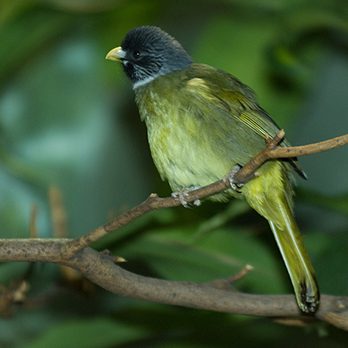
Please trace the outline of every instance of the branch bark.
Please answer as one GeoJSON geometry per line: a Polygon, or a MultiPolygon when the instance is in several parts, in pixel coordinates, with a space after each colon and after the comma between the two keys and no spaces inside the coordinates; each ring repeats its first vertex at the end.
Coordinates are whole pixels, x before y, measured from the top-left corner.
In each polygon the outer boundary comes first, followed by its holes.
{"type": "MultiPolygon", "coordinates": [[[[300,146],[284,147],[279,146],[280,142],[284,139],[285,135],[284,130],[280,130],[276,136],[268,141],[264,150],[260,152],[255,156],[234,175],[234,182],[237,184],[243,184],[252,179],[255,173],[263,164],[269,160],[298,157],[325,151],[348,144],[348,134],[337,137],[324,141],[312,144],[300,146]]],[[[158,209],[179,206],[181,205],[180,199],[173,197],[162,198],[157,196],[157,194],[151,194],[145,201],[115,218],[108,223],[73,241],[69,247],[71,255],[88,246],[110,232],[116,230],[148,212],[158,209]]],[[[218,193],[230,188],[230,182],[227,175],[227,177],[208,185],[189,192],[185,198],[186,203],[191,203],[218,193]]]]}
{"type": "MultiPolygon", "coordinates": [[[[131,222],[145,213],[157,209],[182,205],[177,197],[162,198],[152,193],[144,202],[117,217],[108,223],[76,239],[0,239],[0,262],[16,261],[51,262],[71,267],[81,272],[85,277],[107,290],[120,295],[162,303],[238,314],[273,317],[278,318],[296,318],[300,320],[309,320],[316,318],[348,331],[348,297],[322,295],[320,308],[313,318],[300,313],[292,295],[258,295],[234,292],[214,286],[214,282],[201,284],[189,282],[168,281],[141,276],[127,271],[115,264],[114,258],[91,249],[89,245],[106,234],[131,222]]],[[[235,183],[244,183],[251,179],[258,168],[268,160],[302,156],[342,146],[348,143],[348,134],[322,142],[305,146],[285,147],[278,146],[284,137],[284,131],[280,131],[276,136],[267,143],[266,148],[249,161],[234,177],[235,183]]],[[[185,199],[189,203],[213,195],[229,188],[230,183],[227,177],[216,182],[188,193],[185,199]]]]}
{"type": "Polygon", "coordinates": [[[314,317],[301,314],[298,308],[293,295],[260,295],[241,293],[215,287],[213,282],[203,283],[164,280],[141,276],[128,271],[115,264],[113,257],[87,247],[70,257],[65,253],[66,247],[72,240],[66,239],[52,239],[48,240],[40,239],[0,239],[0,261],[31,261],[52,262],[71,267],[79,271],[89,280],[103,288],[118,295],[166,304],[223,312],[238,314],[277,318],[295,318],[301,321],[305,321],[317,319],[327,322],[337,327],[348,331],[348,297],[322,295],[320,308],[314,317]]]}

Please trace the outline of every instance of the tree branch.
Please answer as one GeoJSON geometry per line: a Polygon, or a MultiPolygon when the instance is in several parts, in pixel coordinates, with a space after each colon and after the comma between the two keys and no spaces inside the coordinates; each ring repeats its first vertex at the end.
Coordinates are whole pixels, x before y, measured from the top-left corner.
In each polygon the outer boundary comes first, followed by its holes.
{"type": "Polygon", "coordinates": [[[284,130],[280,130],[275,137],[268,142],[266,148],[260,152],[253,158],[234,176],[234,180],[236,183],[243,184],[250,180],[253,176],[257,169],[261,167],[268,160],[291,158],[313,154],[330,150],[348,144],[348,134],[332,138],[328,140],[307,145],[286,147],[278,146],[285,136],[284,130]]]}
{"type": "MultiPolygon", "coordinates": [[[[348,331],[348,297],[322,295],[320,308],[314,317],[301,314],[292,295],[257,295],[235,292],[219,287],[213,282],[200,284],[191,282],[168,281],[141,276],[127,271],[116,265],[114,257],[99,253],[88,246],[108,233],[121,227],[148,212],[157,209],[182,205],[180,200],[174,197],[162,198],[152,193],[144,202],[117,217],[105,225],[101,226],[77,239],[0,239],[0,262],[17,261],[32,261],[51,262],[71,267],[79,271],[87,278],[105,289],[117,294],[161,303],[239,314],[283,318],[291,317],[300,320],[309,320],[316,318],[348,331]]],[[[275,137],[267,142],[266,148],[249,161],[234,177],[235,183],[244,183],[251,179],[258,168],[268,160],[302,156],[331,149],[348,143],[348,135],[346,135],[315,144],[293,147],[284,147],[278,146],[284,137],[284,131],[280,131],[275,137]]],[[[229,179],[225,178],[214,183],[190,192],[185,198],[188,203],[210,196],[230,188],[229,179]]]]}
{"type": "Polygon", "coordinates": [[[192,282],[162,280],[138,275],[123,269],[114,263],[114,258],[87,247],[70,257],[65,254],[66,246],[72,240],[66,239],[53,239],[49,240],[39,239],[0,239],[0,261],[31,261],[52,262],[71,267],[79,271],[89,280],[110,292],[123,296],[161,303],[220,312],[227,312],[237,314],[281,318],[295,318],[301,321],[307,321],[316,318],[348,331],[348,297],[322,295],[320,308],[314,317],[301,315],[293,295],[260,295],[241,293],[214,286],[213,282],[199,284],[192,282]]]}
{"type": "MultiPolygon", "coordinates": [[[[268,160],[296,157],[312,154],[325,151],[348,144],[348,134],[317,143],[301,146],[283,147],[279,145],[285,136],[284,130],[280,130],[275,137],[267,142],[265,149],[260,152],[241,168],[234,176],[234,182],[238,184],[243,184],[252,179],[256,171],[268,160]]],[[[158,209],[173,207],[181,205],[180,200],[176,197],[172,197],[162,198],[157,196],[157,194],[151,194],[145,201],[115,218],[108,223],[73,241],[69,245],[69,251],[72,255],[87,246],[99,239],[109,232],[116,230],[148,212],[158,209]]],[[[206,186],[188,192],[185,200],[188,204],[221,192],[230,188],[230,183],[227,177],[206,186]]]]}

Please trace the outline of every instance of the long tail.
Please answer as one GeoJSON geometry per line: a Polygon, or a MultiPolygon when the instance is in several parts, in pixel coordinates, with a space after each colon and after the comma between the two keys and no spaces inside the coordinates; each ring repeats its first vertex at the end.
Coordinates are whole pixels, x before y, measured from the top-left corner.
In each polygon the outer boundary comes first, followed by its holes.
{"type": "Polygon", "coordinates": [[[284,219],[284,224],[280,225],[269,221],[272,230],[279,249],[281,253],[291,280],[295,293],[296,298],[298,305],[302,312],[309,313],[313,313],[318,309],[319,303],[319,291],[313,267],[309,256],[302,241],[302,237],[294,219],[292,214],[286,206],[279,204],[280,212],[284,219]]]}
{"type": "Polygon", "coordinates": [[[301,311],[305,313],[314,313],[318,309],[320,296],[314,270],[309,256],[305,248],[301,235],[294,218],[291,205],[291,186],[287,174],[287,169],[279,162],[272,162],[263,169],[259,177],[250,181],[243,189],[245,195],[247,200],[251,206],[268,220],[290,277],[295,293],[297,303],[301,311]]]}

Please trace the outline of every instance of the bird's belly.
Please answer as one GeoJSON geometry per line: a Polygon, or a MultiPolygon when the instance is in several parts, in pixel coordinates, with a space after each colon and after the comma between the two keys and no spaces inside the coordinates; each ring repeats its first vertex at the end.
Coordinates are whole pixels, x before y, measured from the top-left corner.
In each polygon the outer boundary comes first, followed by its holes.
{"type": "Polygon", "coordinates": [[[152,156],[156,166],[162,178],[167,180],[173,190],[178,190],[194,186],[204,186],[222,178],[231,170],[234,164],[222,157],[210,142],[206,141],[204,135],[200,133],[199,127],[190,121],[178,122],[168,122],[154,125],[147,121],[148,137],[152,156]]]}

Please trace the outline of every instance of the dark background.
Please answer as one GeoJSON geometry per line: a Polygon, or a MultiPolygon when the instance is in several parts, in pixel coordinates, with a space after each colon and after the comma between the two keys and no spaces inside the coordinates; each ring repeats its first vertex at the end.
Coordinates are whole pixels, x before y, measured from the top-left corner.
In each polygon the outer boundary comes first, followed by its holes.
{"type": "MultiPolygon", "coordinates": [[[[206,63],[231,72],[256,91],[261,104],[285,130],[292,144],[305,144],[348,133],[348,4],[346,0],[311,0],[141,1],[83,0],[11,1],[0,2],[0,216],[1,238],[28,237],[33,208],[37,211],[36,225],[38,236],[48,238],[54,236],[48,193],[54,185],[62,196],[67,217],[67,227],[60,232],[70,237],[78,236],[104,223],[112,216],[145,199],[151,191],[167,196],[170,192],[166,183],[162,183],[151,161],[144,126],[140,121],[134,104],[131,86],[118,65],[104,59],[106,53],[119,44],[127,31],[135,26],[147,24],[158,25],[178,39],[197,62],[206,63]]],[[[267,319],[246,317],[152,304],[109,294],[75,275],[72,279],[64,269],[47,264],[8,263],[0,266],[0,280],[5,288],[24,278],[31,286],[24,303],[0,308],[0,347],[258,347],[262,346],[275,347],[346,347],[348,336],[343,332],[320,323],[304,327],[283,325],[267,319]]],[[[229,205],[208,203],[197,209],[176,208],[152,213],[102,240],[94,247],[108,250],[127,259],[126,268],[137,273],[175,280],[208,281],[233,275],[248,262],[255,270],[235,285],[240,291],[266,293],[288,293],[293,291],[267,223],[240,201],[231,201],[229,205]]],[[[298,180],[296,215],[315,266],[322,293],[348,295],[347,255],[348,235],[348,147],[300,159],[309,177],[308,181],[298,180]]]]}

